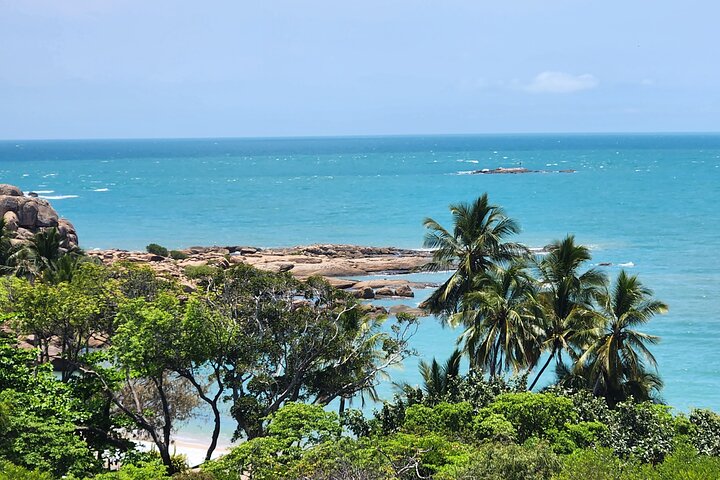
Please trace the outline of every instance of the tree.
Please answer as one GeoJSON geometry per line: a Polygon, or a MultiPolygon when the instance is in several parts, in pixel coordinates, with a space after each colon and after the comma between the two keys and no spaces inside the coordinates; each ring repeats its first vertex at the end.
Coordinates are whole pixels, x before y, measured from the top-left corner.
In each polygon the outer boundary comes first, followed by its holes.
{"type": "Polygon", "coordinates": [[[442,366],[441,366],[434,357],[430,364],[421,360],[419,363],[419,368],[423,381],[423,390],[427,398],[431,398],[435,401],[439,401],[447,396],[456,387],[460,377],[459,373],[461,356],[461,351],[456,349],[442,366]]]}
{"type": "Polygon", "coordinates": [[[73,397],[68,385],[54,379],[50,364],[36,364],[37,352],[18,348],[15,339],[0,334],[0,457],[17,465],[49,472],[58,477],[70,473],[82,476],[99,470],[100,449],[95,456],[81,436],[78,425],[87,414],[86,406],[73,397]]]}
{"type": "Polygon", "coordinates": [[[114,405],[131,420],[137,430],[150,437],[157,449],[163,463],[171,474],[176,472],[170,450],[172,433],[176,424],[190,417],[199,403],[194,387],[173,370],[173,362],[182,347],[178,342],[176,323],[182,314],[182,308],[176,296],[162,291],[153,301],[137,298],[123,302],[119,308],[116,331],[112,338],[112,346],[105,350],[86,357],[88,363],[82,371],[98,380],[114,405]]]}
{"type": "Polygon", "coordinates": [[[479,369],[486,368],[491,378],[511,369],[516,373],[522,369],[531,365],[536,361],[536,343],[541,331],[536,319],[539,317],[539,306],[536,300],[536,290],[533,279],[527,273],[524,262],[512,262],[508,267],[498,266],[475,276],[473,290],[465,294],[462,303],[462,311],[450,317],[451,326],[462,325],[466,328],[459,340],[470,360],[470,368],[479,369]]]}
{"type": "Polygon", "coordinates": [[[224,383],[233,401],[232,413],[238,424],[236,434],[253,438],[265,434],[266,418],[286,403],[303,401],[325,406],[335,399],[349,398],[360,392],[373,389],[386,368],[399,363],[412,353],[407,342],[417,328],[414,318],[400,316],[387,328],[383,328],[383,319],[368,317],[358,301],[346,293],[334,288],[320,278],[311,278],[302,283],[290,275],[264,272],[243,264],[219,273],[210,282],[203,300],[208,306],[205,312],[213,312],[236,324],[230,327],[237,335],[233,349],[222,353],[224,383]]]}
{"type": "Polygon", "coordinates": [[[430,271],[454,270],[450,278],[439,287],[420,305],[431,313],[447,315],[457,312],[462,297],[472,289],[472,282],[476,274],[482,273],[500,263],[507,262],[524,254],[527,250],[519,244],[504,241],[508,237],[519,232],[519,225],[513,220],[507,217],[501,207],[489,203],[487,193],[483,195],[470,204],[464,203],[450,205],[454,225],[451,233],[431,218],[426,218],[423,223],[428,231],[425,236],[424,246],[433,249],[432,261],[423,268],[430,271]]]}
{"type": "Polygon", "coordinates": [[[593,300],[606,282],[606,276],[594,269],[590,269],[580,274],[580,268],[592,257],[587,247],[575,244],[574,236],[569,235],[561,241],[556,241],[547,247],[548,253],[535,261],[541,283],[539,298],[543,307],[543,317],[540,350],[548,353],[548,358],[529,388],[532,390],[547,367],[554,358],[558,364],[563,362],[561,353],[565,352],[575,361],[579,356],[576,349],[583,347],[597,335],[598,316],[593,309],[593,300]]]}
{"type": "Polygon", "coordinates": [[[635,327],[645,325],[657,314],[665,313],[668,309],[667,305],[652,298],[652,290],[643,286],[636,275],[628,275],[624,270],[619,273],[612,291],[607,290],[598,298],[605,323],[604,331],[589,347],[577,362],[579,367],[590,365],[594,383],[593,390],[596,395],[604,396],[611,406],[633,394],[642,396],[636,400],[648,400],[648,386],[651,391],[657,387],[658,382],[653,375],[646,372],[646,363],[657,371],[656,361],[647,344],[657,344],[659,337],[638,331],[635,327]]]}
{"type": "Polygon", "coordinates": [[[91,340],[98,338],[111,329],[111,325],[117,309],[117,284],[111,280],[105,267],[90,262],[76,263],[67,281],[54,284],[43,281],[33,284],[24,279],[7,279],[4,285],[6,295],[0,299],[0,306],[9,315],[12,325],[18,333],[32,336],[32,342],[40,349],[40,362],[52,361],[61,372],[63,381],[67,382],[77,369],[81,356],[90,349],[91,340]]]}
{"type": "Polygon", "coordinates": [[[6,223],[3,217],[0,217],[0,275],[5,275],[13,272],[14,268],[13,261],[13,256],[15,252],[15,248],[11,241],[11,233],[6,227],[6,223]]]}

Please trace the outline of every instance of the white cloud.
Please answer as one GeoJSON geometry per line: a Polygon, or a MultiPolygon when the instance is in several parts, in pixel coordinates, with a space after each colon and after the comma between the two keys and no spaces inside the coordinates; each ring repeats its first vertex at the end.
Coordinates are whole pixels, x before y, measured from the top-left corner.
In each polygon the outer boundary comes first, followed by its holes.
{"type": "Polygon", "coordinates": [[[599,84],[598,79],[590,74],[575,75],[562,72],[546,71],[538,74],[531,83],[525,86],[524,90],[534,93],[569,93],[596,88],[599,84]]]}

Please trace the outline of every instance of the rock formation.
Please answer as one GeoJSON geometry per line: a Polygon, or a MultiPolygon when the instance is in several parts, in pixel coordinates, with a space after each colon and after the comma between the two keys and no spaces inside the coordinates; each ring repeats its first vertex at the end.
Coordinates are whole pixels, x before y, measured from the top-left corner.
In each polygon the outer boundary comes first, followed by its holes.
{"type": "Polygon", "coordinates": [[[59,217],[48,201],[31,195],[26,197],[18,187],[6,184],[0,184],[0,213],[5,223],[5,228],[12,234],[11,243],[16,244],[28,241],[34,234],[49,228],[57,228],[61,238],[61,247],[67,249],[78,246],[78,238],[74,226],[67,220],[59,217]]]}

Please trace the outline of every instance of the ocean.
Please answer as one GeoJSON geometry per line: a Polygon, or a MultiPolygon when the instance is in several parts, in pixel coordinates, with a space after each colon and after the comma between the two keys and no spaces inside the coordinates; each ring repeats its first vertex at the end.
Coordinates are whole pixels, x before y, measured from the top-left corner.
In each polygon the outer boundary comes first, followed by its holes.
{"type": "MultiPolygon", "coordinates": [[[[505,135],[247,139],[0,141],[0,180],[40,194],[77,227],[82,248],[142,249],[151,242],[174,248],[202,245],[286,246],[315,243],[342,243],[420,248],[423,240],[422,220],[428,216],[450,226],[449,203],[470,201],[485,192],[523,227],[517,240],[537,248],[571,233],[593,252],[592,264],[611,263],[602,267],[612,278],[623,268],[636,275],[670,306],[670,312],[651,321],[646,330],[663,338],[654,349],[665,386],[661,398],[682,412],[696,406],[720,410],[720,208],[720,134],[645,135],[596,135],[505,135]],[[520,166],[534,170],[553,171],[571,169],[576,173],[539,173],[516,175],[467,175],[467,171],[520,166]]],[[[424,359],[447,358],[458,332],[440,328],[434,318],[424,319],[413,343],[424,359]]],[[[391,373],[393,381],[418,382],[417,358],[391,373]]],[[[387,398],[393,390],[388,382],[380,390],[387,398]]],[[[429,292],[419,291],[411,303],[416,304],[429,292]]]]}

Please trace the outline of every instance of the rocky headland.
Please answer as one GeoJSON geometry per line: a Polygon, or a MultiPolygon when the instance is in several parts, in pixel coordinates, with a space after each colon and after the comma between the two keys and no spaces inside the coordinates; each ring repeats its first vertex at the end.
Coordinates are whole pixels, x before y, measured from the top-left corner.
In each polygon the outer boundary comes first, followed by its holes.
{"type": "Polygon", "coordinates": [[[359,281],[355,278],[370,275],[385,275],[403,274],[415,271],[430,261],[432,252],[388,247],[374,247],[347,245],[326,244],[283,248],[262,248],[247,246],[230,246],[192,247],[177,251],[176,258],[143,252],[114,249],[90,251],[86,253],[109,265],[119,262],[143,263],[148,265],[160,274],[176,278],[190,290],[194,283],[187,278],[186,268],[206,265],[227,268],[235,264],[245,263],[260,269],[275,272],[288,272],[301,279],[320,275],[335,287],[349,291],[359,298],[365,299],[403,297],[414,297],[413,288],[430,288],[433,284],[390,278],[359,281]]]}
{"type": "Polygon", "coordinates": [[[66,219],[60,218],[48,201],[40,198],[31,192],[26,196],[22,190],[15,186],[6,184],[0,184],[0,216],[4,222],[5,228],[11,235],[10,241],[14,246],[29,241],[35,234],[47,229],[56,228],[60,236],[62,249],[68,250],[78,246],[78,238],[74,226],[66,219]]]}
{"type": "MultiPolygon", "coordinates": [[[[433,284],[410,281],[391,276],[415,271],[430,261],[432,254],[427,251],[385,247],[327,244],[283,248],[263,248],[248,246],[196,246],[176,251],[167,256],[144,252],[113,249],[87,251],[87,255],[97,259],[107,265],[123,262],[147,264],[160,275],[176,278],[189,292],[196,288],[196,283],[187,274],[189,268],[207,265],[220,268],[226,268],[242,263],[264,270],[275,272],[289,272],[300,280],[313,276],[322,276],[334,287],[352,292],[358,298],[369,300],[377,298],[414,298],[413,289],[434,287],[433,284]],[[360,281],[357,277],[381,274],[384,278],[360,281]]],[[[61,249],[67,251],[78,247],[78,237],[75,228],[69,220],[60,217],[48,201],[31,192],[27,194],[15,186],[0,183],[0,216],[3,220],[12,244],[18,246],[28,242],[38,233],[53,228],[57,229],[61,249]]],[[[413,307],[402,305],[394,308],[393,313],[405,312],[420,315],[420,311],[413,307]]],[[[381,307],[374,307],[381,313],[388,313],[381,307]]]]}

